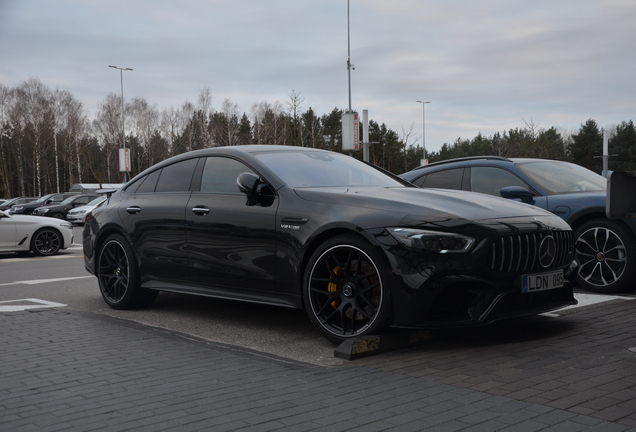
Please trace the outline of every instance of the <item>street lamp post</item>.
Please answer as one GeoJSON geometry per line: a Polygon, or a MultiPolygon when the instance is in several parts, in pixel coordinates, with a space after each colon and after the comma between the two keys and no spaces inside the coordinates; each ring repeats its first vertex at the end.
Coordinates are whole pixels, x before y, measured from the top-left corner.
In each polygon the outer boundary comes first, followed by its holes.
{"type": "Polygon", "coordinates": [[[422,135],[423,143],[423,158],[421,162],[421,166],[426,164],[426,157],[425,136],[425,105],[430,103],[430,101],[419,101],[419,100],[415,102],[422,103],[423,111],[423,137],[422,135]]]}
{"type": "MultiPolygon", "coordinates": [[[[122,114],[122,147],[125,151],[126,147],[125,140],[125,127],[124,120],[125,122],[124,111],[124,104],[123,81],[123,71],[134,71],[130,68],[121,68],[113,65],[109,65],[110,68],[114,68],[120,70],[121,92],[122,114]]],[[[127,174],[124,170],[124,184],[127,180],[127,174]]]]}

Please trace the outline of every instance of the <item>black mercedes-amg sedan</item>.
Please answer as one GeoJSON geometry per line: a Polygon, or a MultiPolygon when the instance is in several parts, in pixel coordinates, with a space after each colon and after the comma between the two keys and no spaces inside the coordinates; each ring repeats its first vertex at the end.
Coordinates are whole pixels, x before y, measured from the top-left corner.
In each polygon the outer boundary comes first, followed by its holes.
{"type": "Polygon", "coordinates": [[[212,148],[185,153],[159,163],[136,176],[87,217],[83,235],[85,267],[97,277],[103,299],[111,308],[124,309],[149,306],[161,290],[305,309],[314,326],[331,342],[382,332],[387,327],[423,328],[478,325],[501,319],[540,313],[576,303],[570,282],[575,271],[572,230],[561,218],[536,207],[500,198],[459,191],[421,189],[346,155],[322,150],[287,146],[254,145],[212,148]]]}

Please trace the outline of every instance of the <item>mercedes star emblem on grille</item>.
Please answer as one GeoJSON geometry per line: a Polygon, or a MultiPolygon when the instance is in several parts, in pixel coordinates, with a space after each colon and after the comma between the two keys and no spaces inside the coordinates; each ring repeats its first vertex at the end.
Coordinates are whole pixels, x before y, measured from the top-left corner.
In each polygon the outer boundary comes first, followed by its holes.
{"type": "Polygon", "coordinates": [[[552,264],[556,256],[556,241],[550,234],[542,239],[539,248],[539,261],[542,267],[547,268],[552,264]]]}

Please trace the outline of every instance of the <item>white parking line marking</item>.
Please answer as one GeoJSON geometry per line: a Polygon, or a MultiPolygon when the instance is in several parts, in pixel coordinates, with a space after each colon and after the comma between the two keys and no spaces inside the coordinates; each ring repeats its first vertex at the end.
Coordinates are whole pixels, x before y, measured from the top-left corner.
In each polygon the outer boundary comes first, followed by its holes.
{"type": "Polygon", "coordinates": [[[90,278],[94,278],[94,276],[82,276],[80,277],[70,277],[64,278],[46,279],[34,280],[20,281],[16,281],[8,283],[0,284],[0,286],[3,286],[19,284],[34,285],[47,283],[54,282],[59,282],[61,281],[72,280],[90,278]]]}
{"type": "Polygon", "coordinates": [[[5,301],[0,301],[0,313],[4,312],[8,312],[23,311],[28,309],[45,308],[65,307],[68,305],[64,304],[37,299],[31,298],[24,299],[5,301]],[[21,303],[23,304],[6,305],[10,303],[21,303]]]}

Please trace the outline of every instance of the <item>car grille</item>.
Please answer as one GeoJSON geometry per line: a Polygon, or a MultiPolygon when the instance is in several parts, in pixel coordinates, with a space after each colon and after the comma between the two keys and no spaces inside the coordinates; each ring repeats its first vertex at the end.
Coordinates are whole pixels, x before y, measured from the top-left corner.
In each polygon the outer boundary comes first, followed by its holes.
{"type": "Polygon", "coordinates": [[[541,271],[550,268],[556,268],[564,266],[574,259],[574,250],[573,235],[571,231],[554,231],[538,233],[506,236],[496,240],[491,247],[490,256],[490,268],[498,272],[518,272],[541,271]],[[539,260],[540,246],[543,239],[550,235],[554,238],[556,245],[555,255],[554,259],[550,265],[546,267],[542,266],[539,260]]]}

